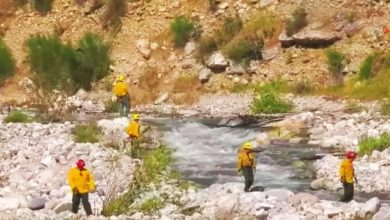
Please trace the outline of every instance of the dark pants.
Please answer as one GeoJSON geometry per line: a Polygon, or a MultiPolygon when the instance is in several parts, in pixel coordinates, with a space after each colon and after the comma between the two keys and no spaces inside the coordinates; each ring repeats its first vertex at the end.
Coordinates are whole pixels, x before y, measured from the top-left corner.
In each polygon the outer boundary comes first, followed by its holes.
{"type": "Polygon", "coordinates": [[[73,194],[72,203],[72,211],[73,213],[77,213],[79,208],[80,200],[82,200],[82,202],[84,209],[85,210],[87,215],[91,215],[92,213],[91,206],[88,200],[88,193],[81,193],[77,194],[73,194]]]}
{"type": "Polygon", "coordinates": [[[354,195],[354,188],[353,183],[343,183],[344,190],[344,194],[340,201],[344,202],[348,202],[352,200],[354,195]]]}
{"type": "Polygon", "coordinates": [[[245,179],[245,186],[244,190],[245,192],[249,192],[249,190],[253,183],[254,179],[253,168],[248,166],[244,167],[242,167],[242,171],[245,179]]]}
{"type": "Polygon", "coordinates": [[[130,110],[130,99],[129,95],[124,95],[126,96],[122,96],[118,97],[118,101],[119,101],[121,105],[120,110],[120,114],[122,117],[124,112],[124,116],[128,117],[130,110]]]}

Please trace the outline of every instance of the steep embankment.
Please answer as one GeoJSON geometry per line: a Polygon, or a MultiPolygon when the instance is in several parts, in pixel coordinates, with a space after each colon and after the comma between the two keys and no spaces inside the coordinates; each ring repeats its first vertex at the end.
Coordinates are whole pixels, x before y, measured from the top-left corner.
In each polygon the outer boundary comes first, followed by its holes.
{"type": "MultiPolygon", "coordinates": [[[[295,9],[301,5],[306,9],[308,24],[300,34],[301,42],[312,44],[314,39],[325,39],[329,36],[336,36],[341,39],[334,45],[347,56],[347,65],[344,71],[346,75],[353,75],[357,72],[361,62],[367,55],[375,51],[384,50],[389,47],[389,38],[384,31],[388,24],[390,14],[389,4],[384,1],[354,1],[350,0],[336,1],[265,1],[222,1],[216,4],[216,12],[211,11],[208,1],[193,1],[179,0],[174,2],[161,0],[127,2],[127,13],[121,19],[120,28],[115,30],[102,26],[102,18],[106,9],[105,5],[93,11],[90,6],[92,1],[87,1],[86,6],[77,6],[73,1],[61,0],[53,2],[53,10],[45,16],[28,9],[7,12],[7,19],[1,22],[5,42],[9,46],[16,62],[17,74],[0,88],[1,94],[9,94],[0,98],[1,103],[16,100],[19,104],[28,101],[31,93],[25,90],[24,77],[32,78],[26,60],[25,42],[33,34],[57,34],[65,42],[77,42],[85,32],[89,31],[101,34],[112,43],[113,74],[120,72],[130,75],[135,103],[152,102],[161,95],[168,93],[168,102],[175,102],[186,93],[193,90],[175,91],[173,87],[180,74],[192,73],[197,76],[205,66],[196,59],[194,50],[198,43],[187,46],[185,50],[173,47],[169,24],[176,15],[184,15],[198,22],[202,30],[202,36],[213,36],[215,31],[222,28],[224,17],[238,15],[246,24],[262,28],[255,34],[264,35],[260,30],[271,30],[271,36],[266,38],[263,53],[264,60],[253,62],[246,68],[236,68],[232,63],[224,74],[211,74],[204,71],[202,77],[210,78],[208,83],[202,86],[210,91],[225,90],[235,84],[242,84],[280,78],[296,82],[306,80],[321,85],[329,85],[330,81],[324,49],[313,49],[306,46],[282,49],[278,41],[278,37],[295,9]],[[144,85],[156,81],[151,88],[144,85]],[[150,73],[142,79],[138,77],[145,75],[145,71],[150,73]],[[142,94],[153,94],[148,96],[142,94]]],[[[243,37],[250,28],[244,28],[243,37]]],[[[215,61],[211,62],[230,63],[227,61],[215,61]]]]}

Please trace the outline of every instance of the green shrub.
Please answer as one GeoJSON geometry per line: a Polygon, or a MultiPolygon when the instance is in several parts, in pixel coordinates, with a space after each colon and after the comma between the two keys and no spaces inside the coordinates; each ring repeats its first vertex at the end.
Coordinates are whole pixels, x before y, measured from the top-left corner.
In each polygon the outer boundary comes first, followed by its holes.
{"type": "Polygon", "coordinates": [[[61,42],[59,38],[48,36],[36,36],[29,39],[27,43],[30,65],[30,69],[37,73],[34,80],[38,86],[46,90],[59,89],[71,94],[79,88],[83,88],[90,91],[92,83],[105,77],[109,73],[110,57],[109,59],[110,46],[103,41],[99,36],[88,32],[80,41],[77,51],[70,45],[66,45],[61,42]]]}
{"type": "Polygon", "coordinates": [[[4,120],[4,122],[8,123],[12,122],[13,123],[25,123],[32,122],[32,119],[26,114],[20,111],[12,111],[4,120]]]}
{"type": "Polygon", "coordinates": [[[42,13],[47,13],[51,11],[52,7],[52,0],[34,0],[34,9],[39,12],[42,13]]]}
{"type": "Polygon", "coordinates": [[[386,101],[382,103],[380,109],[382,115],[390,116],[390,101],[386,101]]]}
{"type": "Polygon", "coordinates": [[[373,77],[373,66],[374,62],[377,57],[377,55],[375,54],[373,55],[369,55],[363,62],[360,68],[359,73],[359,79],[362,80],[367,80],[373,77]]]}
{"type": "Polygon", "coordinates": [[[280,96],[280,92],[282,88],[278,88],[278,84],[272,83],[268,83],[260,88],[260,92],[259,96],[254,98],[251,108],[252,112],[256,114],[261,113],[271,114],[276,113],[285,113],[291,111],[293,107],[292,103],[283,100],[280,96]]]}
{"type": "Polygon", "coordinates": [[[390,147],[390,135],[389,133],[385,133],[378,137],[367,137],[360,140],[359,145],[359,154],[363,155],[367,154],[368,155],[372,153],[372,151],[376,150],[378,151],[382,151],[387,148],[390,147]]]}
{"type": "Polygon", "coordinates": [[[184,16],[176,16],[170,25],[170,28],[173,33],[175,46],[179,47],[183,47],[190,39],[192,37],[195,30],[195,24],[187,18],[184,16]]]}
{"type": "Polygon", "coordinates": [[[343,74],[342,72],[344,68],[344,55],[340,52],[334,49],[328,49],[326,52],[327,57],[328,67],[329,70],[332,75],[332,77],[335,81],[337,85],[343,85],[343,74]]]}
{"type": "Polygon", "coordinates": [[[234,41],[230,43],[226,46],[226,54],[229,58],[238,63],[247,62],[251,60],[257,60],[262,58],[262,53],[261,51],[263,47],[263,42],[258,40],[237,39],[239,40],[234,41]]]}
{"type": "Polygon", "coordinates": [[[107,7],[103,17],[103,22],[107,25],[114,25],[119,23],[122,16],[124,16],[126,13],[127,4],[126,0],[108,0],[110,1],[106,1],[107,7]]]}
{"type": "Polygon", "coordinates": [[[6,78],[10,77],[14,74],[14,70],[15,66],[14,65],[14,61],[10,52],[5,43],[1,38],[0,40],[0,83],[6,78]]]}
{"type": "Polygon", "coordinates": [[[84,124],[80,124],[76,125],[72,131],[72,134],[73,132],[75,142],[80,143],[95,143],[99,142],[99,138],[101,134],[101,128],[99,128],[95,122],[90,122],[92,123],[84,124]]]}
{"type": "Polygon", "coordinates": [[[303,7],[299,7],[293,12],[292,17],[292,19],[287,20],[286,31],[287,36],[291,36],[296,33],[308,24],[307,17],[306,19],[307,14],[304,8],[303,7]]]}
{"type": "MultiPolygon", "coordinates": [[[[113,198],[104,205],[102,214],[106,216],[115,215],[119,215],[125,213],[129,213],[130,207],[135,200],[138,195],[145,192],[145,189],[150,182],[156,181],[156,179],[168,166],[172,162],[171,151],[167,148],[163,146],[157,149],[147,152],[143,147],[138,156],[138,158],[143,160],[142,166],[135,171],[133,179],[129,184],[128,191],[124,194],[116,198],[113,198]]],[[[132,146],[132,148],[140,148],[138,143],[136,144],[139,146],[132,146]]]]}
{"type": "Polygon", "coordinates": [[[36,36],[29,39],[27,43],[30,66],[32,71],[36,72],[34,80],[38,86],[47,90],[58,89],[69,91],[74,89],[73,85],[70,79],[70,73],[78,66],[77,63],[76,54],[73,48],[69,45],[64,45],[58,37],[44,36],[36,36]]]}
{"type": "Polygon", "coordinates": [[[91,33],[86,33],[84,37],[80,40],[78,49],[76,54],[77,60],[76,64],[75,71],[70,72],[71,76],[75,83],[86,90],[90,90],[92,82],[103,79],[105,76],[109,74],[109,67],[111,62],[109,57],[110,53],[110,45],[106,44],[101,37],[95,34],[91,33]]]}
{"type": "Polygon", "coordinates": [[[155,212],[164,207],[164,201],[158,197],[153,197],[146,200],[140,205],[139,210],[144,213],[151,214],[155,213],[155,212]]]}
{"type": "Polygon", "coordinates": [[[204,37],[202,38],[201,38],[198,44],[197,53],[198,58],[200,59],[204,59],[218,49],[217,43],[213,38],[209,37],[204,37]]]}

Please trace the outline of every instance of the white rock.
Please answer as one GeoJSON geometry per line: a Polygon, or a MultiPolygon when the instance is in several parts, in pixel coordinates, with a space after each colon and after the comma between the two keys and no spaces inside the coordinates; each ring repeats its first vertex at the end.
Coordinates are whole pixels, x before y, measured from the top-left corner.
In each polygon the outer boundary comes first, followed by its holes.
{"type": "Polygon", "coordinates": [[[390,218],[390,208],[388,207],[384,208],[382,208],[373,216],[372,220],[389,220],[390,218]]]}
{"type": "Polygon", "coordinates": [[[158,43],[154,42],[152,42],[150,46],[151,49],[154,50],[158,49],[159,45],[158,43]]]}
{"type": "Polygon", "coordinates": [[[201,83],[205,83],[211,78],[212,74],[213,73],[209,70],[211,69],[205,68],[203,68],[199,73],[198,79],[199,79],[201,83]]]}
{"type": "Polygon", "coordinates": [[[11,197],[0,197],[0,211],[13,210],[17,209],[19,206],[19,199],[11,197]]]}
{"type": "Polygon", "coordinates": [[[212,71],[217,72],[223,72],[229,64],[228,62],[221,52],[214,52],[210,57],[207,62],[207,65],[212,71]]]}
{"type": "Polygon", "coordinates": [[[148,39],[139,39],[141,40],[137,40],[136,45],[136,47],[141,54],[145,59],[149,59],[150,57],[151,51],[150,47],[150,43],[148,39]]]}
{"type": "Polygon", "coordinates": [[[45,165],[46,167],[50,167],[54,162],[55,164],[54,158],[53,160],[52,155],[51,157],[50,155],[46,157],[41,160],[41,163],[45,165]]]}
{"type": "Polygon", "coordinates": [[[318,202],[319,202],[319,198],[311,194],[307,193],[298,193],[298,194],[291,196],[288,200],[293,206],[297,206],[303,203],[307,204],[312,205],[318,202]]]}
{"type": "Polygon", "coordinates": [[[163,94],[156,100],[154,104],[156,105],[160,105],[165,101],[168,99],[169,95],[168,93],[165,93],[163,94]]]}
{"type": "Polygon", "coordinates": [[[282,189],[270,189],[272,190],[265,191],[265,194],[270,197],[274,197],[279,201],[287,201],[289,197],[293,196],[294,194],[294,193],[288,190],[282,189]]]}
{"type": "Polygon", "coordinates": [[[364,219],[366,219],[372,216],[379,210],[380,206],[380,200],[376,197],[374,197],[366,202],[362,208],[359,213],[359,216],[364,219]]]}
{"type": "Polygon", "coordinates": [[[191,54],[195,51],[196,47],[196,43],[191,41],[187,43],[186,44],[184,49],[186,56],[187,54],[187,56],[191,54]]]}
{"type": "Polygon", "coordinates": [[[34,210],[43,209],[44,208],[47,201],[47,199],[43,198],[34,198],[28,202],[28,208],[32,209],[30,210],[34,210]]]}
{"type": "Polygon", "coordinates": [[[330,218],[332,218],[337,215],[343,212],[343,209],[339,207],[330,207],[332,208],[327,208],[324,210],[324,214],[328,216],[330,218]]]}

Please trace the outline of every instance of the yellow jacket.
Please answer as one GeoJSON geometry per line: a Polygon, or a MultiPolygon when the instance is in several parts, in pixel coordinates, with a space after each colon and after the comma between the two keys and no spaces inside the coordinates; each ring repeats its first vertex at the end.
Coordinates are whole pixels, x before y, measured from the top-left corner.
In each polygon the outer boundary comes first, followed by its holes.
{"type": "Polygon", "coordinates": [[[354,181],[354,170],[352,161],[351,161],[347,159],[343,159],[340,164],[339,172],[340,180],[344,181],[348,183],[353,183],[354,181]]]}
{"type": "Polygon", "coordinates": [[[129,123],[129,124],[127,128],[126,127],[126,132],[131,138],[138,139],[140,134],[140,127],[139,123],[133,120],[129,123]]]}
{"type": "Polygon", "coordinates": [[[125,82],[121,81],[117,82],[116,82],[113,87],[113,93],[117,96],[124,96],[130,93],[129,92],[129,91],[127,86],[125,82]]]}
{"type": "Polygon", "coordinates": [[[238,152],[237,168],[238,170],[241,170],[242,167],[250,166],[249,167],[255,168],[255,164],[256,160],[255,157],[255,153],[251,152],[246,151],[248,150],[240,149],[239,153],[238,152]]]}
{"type": "Polygon", "coordinates": [[[79,193],[86,193],[90,191],[95,189],[95,185],[93,175],[86,169],[81,170],[75,167],[76,168],[71,168],[68,173],[68,182],[71,188],[71,189],[76,188],[78,189],[79,193]]]}

